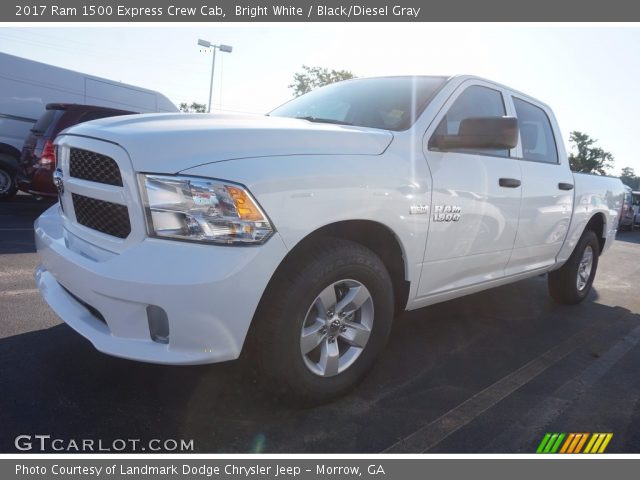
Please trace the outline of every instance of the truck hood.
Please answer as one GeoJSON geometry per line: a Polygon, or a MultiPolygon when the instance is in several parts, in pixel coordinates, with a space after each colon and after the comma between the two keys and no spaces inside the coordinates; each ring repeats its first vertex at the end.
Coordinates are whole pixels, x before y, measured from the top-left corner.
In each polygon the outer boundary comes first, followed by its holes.
{"type": "Polygon", "coordinates": [[[289,155],[380,155],[394,138],[390,131],[360,127],[315,123],[306,120],[258,115],[230,114],[143,114],[108,118],[88,122],[71,127],[60,134],[85,136],[105,140],[120,145],[129,153],[135,170],[143,172],[174,173],[200,165],[234,159],[289,155]]]}

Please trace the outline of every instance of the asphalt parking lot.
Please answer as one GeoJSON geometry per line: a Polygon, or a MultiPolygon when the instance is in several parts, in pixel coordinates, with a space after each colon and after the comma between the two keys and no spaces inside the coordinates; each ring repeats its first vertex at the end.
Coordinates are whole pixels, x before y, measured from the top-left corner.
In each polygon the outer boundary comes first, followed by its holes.
{"type": "Polygon", "coordinates": [[[238,362],[196,367],[172,367],[149,365],[113,358],[100,353],[48,310],[35,288],[32,274],[37,262],[33,241],[32,222],[48,204],[21,194],[13,202],[0,204],[0,452],[15,452],[15,436],[45,434],[62,439],[193,439],[196,452],[340,452],[533,452],[546,432],[613,432],[607,452],[640,453],[640,297],[637,284],[640,272],[640,232],[622,232],[612,250],[601,260],[593,293],[581,306],[567,307],[554,304],[546,293],[546,278],[540,277],[405,314],[396,320],[388,348],[372,373],[352,394],[334,403],[309,410],[287,407],[258,389],[238,362]]]}

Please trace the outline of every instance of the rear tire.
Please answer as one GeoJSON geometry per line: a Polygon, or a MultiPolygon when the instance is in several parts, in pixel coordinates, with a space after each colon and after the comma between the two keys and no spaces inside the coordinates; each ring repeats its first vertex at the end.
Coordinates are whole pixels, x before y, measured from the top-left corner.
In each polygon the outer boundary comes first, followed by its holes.
{"type": "Polygon", "coordinates": [[[389,336],[394,310],[394,299],[392,282],[384,264],[372,251],[357,243],[335,238],[326,238],[292,260],[266,292],[256,313],[249,341],[249,358],[268,388],[289,403],[312,405],[324,403],[347,393],[363,379],[383,349],[389,336]]]}
{"type": "Polygon", "coordinates": [[[587,230],[583,234],[567,262],[559,269],[549,273],[548,280],[548,286],[549,292],[553,299],[561,304],[574,305],[584,300],[589,293],[597,270],[600,247],[597,236],[592,230],[587,230]]]}
{"type": "Polygon", "coordinates": [[[17,187],[15,179],[15,169],[10,166],[17,161],[14,158],[5,154],[0,154],[0,201],[7,201],[12,199],[17,194],[17,187]]]}

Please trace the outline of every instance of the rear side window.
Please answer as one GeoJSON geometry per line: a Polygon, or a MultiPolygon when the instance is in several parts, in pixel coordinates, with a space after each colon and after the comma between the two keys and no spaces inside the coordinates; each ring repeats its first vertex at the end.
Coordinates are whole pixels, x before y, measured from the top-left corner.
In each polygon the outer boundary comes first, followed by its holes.
{"type": "Polygon", "coordinates": [[[523,159],[548,163],[558,163],[558,156],[557,149],[550,121],[544,110],[530,103],[518,98],[513,98],[519,127],[523,155],[523,159]]]}
{"type": "Polygon", "coordinates": [[[64,111],[56,109],[51,109],[46,111],[39,119],[35,124],[31,131],[37,135],[42,135],[46,133],[48,128],[61,116],[64,111]]]}
{"type": "MultiPolygon", "coordinates": [[[[505,108],[501,92],[493,89],[481,86],[470,86],[461,93],[451,106],[434,133],[434,136],[439,135],[457,135],[461,121],[466,118],[483,117],[502,117],[506,115],[505,108]]],[[[490,150],[484,149],[480,151],[469,151],[465,149],[458,149],[457,151],[463,153],[470,153],[509,157],[509,150],[490,150]]]]}

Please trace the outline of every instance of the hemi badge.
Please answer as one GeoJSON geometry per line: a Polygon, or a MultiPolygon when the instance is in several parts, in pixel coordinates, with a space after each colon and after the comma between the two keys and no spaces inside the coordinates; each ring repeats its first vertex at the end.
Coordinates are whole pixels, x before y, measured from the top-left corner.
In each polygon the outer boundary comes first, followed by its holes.
{"type": "Polygon", "coordinates": [[[419,204],[417,205],[411,205],[410,208],[410,214],[427,214],[429,211],[429,205],[419,204]]]}

